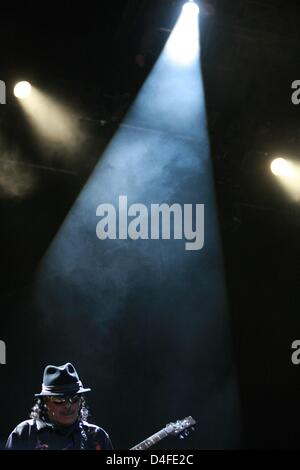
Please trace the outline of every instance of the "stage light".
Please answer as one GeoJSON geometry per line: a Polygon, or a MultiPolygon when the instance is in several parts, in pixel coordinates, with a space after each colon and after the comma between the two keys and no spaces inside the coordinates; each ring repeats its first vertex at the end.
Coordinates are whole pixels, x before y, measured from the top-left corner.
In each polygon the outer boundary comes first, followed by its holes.
{"type": "Polygon", "coordinates": [[[293,201],[300,202],[300,164],[295,160],[288,160],[282,157],[280,157],[273,160],[271,164],[271,170],[274,175],[277,176],[279,182],[293,201]]]}
{"type": "Polygon", "coordinates": [[[14,94],[17,98],[21,99],[25,99],[29,97],[32,88],[30,83],[26,81],[21,81],[16,84],[14,88],[14,94]]]}
{"type": "Polygon", "coordinates": [[[199,57],[199,26],[198,21],[199,7],[195,2],[189,1],[183,5],[181,14],[167,44],[166,49],[168,56],[175,65],[188,66],[194,63],[199,57]]]}
{"type": "Polygon", "coordinates": [[[199,7],[193,0],[189,0],[188,2],[184,4],[182,9],[185,14],[192,15],[198,15],[200,11],[199,7]]]}
{"type": "Polygon", "coordinates": [[[292,176],[294,172],[292,163],[283,158],[280,157],[273,160],[271,164],[271,170],[274,175],[281,177],[288,177],[292,176]]]}

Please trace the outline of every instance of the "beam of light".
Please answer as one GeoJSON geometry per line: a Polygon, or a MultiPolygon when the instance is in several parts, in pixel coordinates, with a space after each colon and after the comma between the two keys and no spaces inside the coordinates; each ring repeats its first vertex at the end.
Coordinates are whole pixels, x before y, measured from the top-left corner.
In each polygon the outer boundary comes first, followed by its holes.
{"type": "Polygon", "coordinates": [[[174,62],[183,66],[188,65],[195,61],[199,55],[199,21],[198,23],[199,8],[197,4],[191,1],[183,6],[181,15],[169,39],[166,47],[166,51],[169,56],[174,62]]]}
{"type": "MultiPolygon", "coordinates": [[[[129,411],[137,400],[140,392],[139,382],[154,391],[154,398],[142,408],[145,419],[164,414],[185,413],[186,403],[205,423],[201,430],[201,448],[231,448],[239,445],[240,436],[238,394],[230,344],[230,336],[223,267],[207,127],[205,97],[200,62],[198,42],[194,42],[198,34],[198,15],[190,13],[190,5],[182,14],[171,37],[132,106],[80,194],[44,257],[37,276],[35,304],[39,314],[37,320],[42,326],[40,340],[57,336],[57,321],[64,341],[56,341],[52,348],[54,354],[65,355],[66,348],[87,364],[97,362],[99,378],[111,374],[110,358],[116,366],[113,370],[116,389],[122,384],[124,395],[128,397],[123,421],[130,419],[129,411]],[[151,204],[205,204],[205,249],[188,253],[184,248],[185,241],[181,239],[130,239],[125,231],[116,228],[107,239],[97,238],[97,225],[101,219],[97,209],[103,205],[115,208],[115,222],[133,219],[127,209],[119,205],[120,195],[126,196],[130,207],[143,205],[150,209],[151,204]],[[178,56],[170,54],[170,45],[182,27],[188,35],[188,44],[193,52],[186,63],[190,50],[186,44],[178,56]],[[129,367],[125,382],[123,366],[141,356],[142,369],[129,367]],[[159,375],[151,374],[143,367],[146,360],[150,370],[159,369],[159,375]],[[153,352],[153,338],[157,345],[153,352]],[[192,28],[192,35],[187,30],[188,26],[192,28]],[[157,376],[164,378],[157,383],[157,376]],[[207,433],[207,424],[212,431],[207,433]]],[[[111,399],[111,392],[108,384],[107,395],[111,399]]],[[[45,347],[44,354],[49,355],[49,348],[45,347]]]]}
{"type": "Polygon", "coordinates": [[[31,92],[27,99],[20,102],[24,111],[30,120],[32,125],[36,130],[40,141],[46,145],[50,145],[68,150],[72,153],[80,145],[83,139],[82,132],[79,127],[78,117],[76,113],[56,101],[51,97],[42,92],[35,87],[32,87],[31,92]]]}
{"type": "Polygon", "coordinates": [[[293,201],[300,202],[300,165],[292,161],[282,157],[278,157],[272,161],[270,166],[273,174],[277,177],[279,182],[293,201]]]}
{"type": "Polygon", "coordinates": [[[31,84],[27,81],[21,81],[16,84],[14,88],[14,94],[18,99],[23,100],[28,99],[29,95],[30,96],[32,89],[32,88],[31,84]]]}

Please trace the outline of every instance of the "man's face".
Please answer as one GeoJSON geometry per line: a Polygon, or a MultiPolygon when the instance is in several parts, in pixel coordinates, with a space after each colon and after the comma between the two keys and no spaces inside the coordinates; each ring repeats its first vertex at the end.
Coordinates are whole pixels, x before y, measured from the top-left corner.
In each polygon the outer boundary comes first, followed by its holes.
{"type": "Polygon", "coordinates": [[[77,420],[79,413],[81,403],[81,399],[80,395],[77,395],[69,397],[65,396],[61,397],[57,397],[53,396],[45,398],[45,404],[47,408],[48,412],[49,418],[52,422],[58,424],[62,426],[68,426],[73,424],[77,420]]]}

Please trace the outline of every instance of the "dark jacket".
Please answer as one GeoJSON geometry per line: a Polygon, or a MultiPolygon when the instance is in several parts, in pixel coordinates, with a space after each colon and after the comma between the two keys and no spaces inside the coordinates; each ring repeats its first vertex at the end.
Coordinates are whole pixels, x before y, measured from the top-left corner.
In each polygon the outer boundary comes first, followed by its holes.
{"type": "Polygon", "coordinates": [[[38,419],[33,419],[22,422],[18,425],[9,436],[6,445],[6,450],[112,450],[113,448],[109,437],[105,431],[99,427],[80,420],[73,425],[68,427],[59,427],[51,423],[38,419]]]}

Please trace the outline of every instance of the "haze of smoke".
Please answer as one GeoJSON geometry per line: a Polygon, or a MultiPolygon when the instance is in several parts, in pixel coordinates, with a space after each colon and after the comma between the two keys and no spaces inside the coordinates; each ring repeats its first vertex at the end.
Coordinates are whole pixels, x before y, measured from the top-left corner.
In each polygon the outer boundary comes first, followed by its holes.
{"type": "Polygon", "coordinates": [[[32,193],[36,186],[36,179],[32,170],[22,165],[18,160],[18,154],[14,153],[0,152],[0,191],[5,197],[16,198],[21,198],[32,193]]]}

